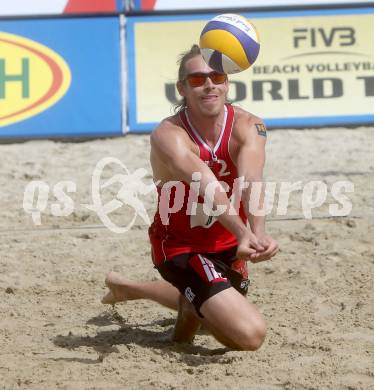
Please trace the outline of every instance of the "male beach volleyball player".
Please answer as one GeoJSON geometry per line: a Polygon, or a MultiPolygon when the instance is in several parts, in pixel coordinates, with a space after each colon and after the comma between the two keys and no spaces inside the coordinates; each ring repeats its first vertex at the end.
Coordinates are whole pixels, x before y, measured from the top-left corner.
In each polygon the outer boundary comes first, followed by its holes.
{"type": "Polygon", "coordinates": [[[207,329],[223,344],[232,349],[257,350],[265,338],[266,328],[264,320],[258,309],[245,298],[248,286],[246,261],[258,262],[270,259],[278,250],[278,243],[266,233],[264,217],[253,215],[248,206],[252,183],[261,182],[265,157],[266,130],[262,121],[250,113],[226,103],[228,88],[227,75],[213,71],[203,60],[198,45],[194,46],[181,57],[177,86],[183,102],[177,114],[162,121],[151,137],[151,162],[155,181],[158,181],[159,206],[153,223],[149,230],[153,261],[164,280],[148,282],[135,282],[129,281],[114,273],[108,274],[106,281],[109,291],[103,298],[102,303],[112,303],[136,299],[150,299],[178,311],[173,340],[181,342],[190,342],[201,324],[207,329]],[[179,195],[177,188],[173,189],[170,202],[162,201],[163,185],[171,181],[179,182],[184,190],[183,204],[179,211],[170,212],[165,219],[165,210],[171,210],[179,195]],[[243,190],[239,214],[230,212],[230,199],[235,180],[240,177],[250,184],[248,188],[243,190]],[[210,202],[214,211],[220,209],[224,212],[215,218],[205,212],[202,202],[210,202]],[[195,205],[187,201],[192,191],[199,192],[195,205]]]}

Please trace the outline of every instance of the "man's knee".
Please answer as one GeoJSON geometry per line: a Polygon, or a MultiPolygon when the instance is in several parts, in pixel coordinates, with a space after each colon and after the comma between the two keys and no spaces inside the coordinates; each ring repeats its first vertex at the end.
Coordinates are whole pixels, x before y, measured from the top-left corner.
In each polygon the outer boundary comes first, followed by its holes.
{"type": "Polygon", "coordinates": [[[257,323],[252,323],[251,325],[246,327],[242,333],[240,338],[238,341],[238,349],[242,350],[251,351],[255,351],[259,349],[263,343],[265,339],[266,335],[266,326],[265,321],[261,319],[255,322],[257,323]]]}

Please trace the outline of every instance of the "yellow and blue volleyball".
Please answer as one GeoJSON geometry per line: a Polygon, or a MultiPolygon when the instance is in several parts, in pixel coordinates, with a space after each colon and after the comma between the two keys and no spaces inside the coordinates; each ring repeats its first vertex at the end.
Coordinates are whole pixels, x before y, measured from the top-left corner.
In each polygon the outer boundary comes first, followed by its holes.
{"type": "Polygon", "coordinates": [[[231,74],[240,72],[248,68],[255,62],[260,50],[260,45],[258,35],[254,25],[241,15],[231,14],[223,14],[215,17],[208,22],[201,33],[200,38],[200,45],[201,53],[204,59],[209,66],[216,71],[231,74]]]}

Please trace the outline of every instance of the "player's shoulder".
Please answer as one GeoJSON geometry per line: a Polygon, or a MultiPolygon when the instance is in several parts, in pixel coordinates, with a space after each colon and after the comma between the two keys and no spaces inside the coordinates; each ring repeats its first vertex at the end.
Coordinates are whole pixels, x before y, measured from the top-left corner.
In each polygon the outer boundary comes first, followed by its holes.
{"type": "Polygon", "coordinates": [[[234,113],[234,121],[235,125],[240,126],[247,126],[245,127],[251,126],[257,123],[261,123],[262,124],[264,123],[262,119],[254,114],[248,111],[247,111],[240,107],[236,106],[233,105],[234,113]]]}
{"type": "Polygon", "coordinates": [[[233,136],[243,141],[248,139],[248,137],[252,138],[257,136],[266,137],[266,127],[264,121],[259,117],[237,106],[233,106],[234,113],[233,136]]]}
{"type": "Polygon", "coordinates": [[[181,131],[182,130],[180,122],[178,118],[178,115],[173,115],[162,120],[158,125],[152,132],[151,135],[151,139],[155,139],[169,137],[169,136],[173,137],[178,135],[181,131]]]}
{"type": "Polygon", "coordinates": [[[177,144],[181,143],[188,142],[188,135],[184,130],[178,114],[171,116],[166,118],[162,120],[156,128],[152,131],[151,136],[151,144],[157,145],[164,144],[177,144]]]}

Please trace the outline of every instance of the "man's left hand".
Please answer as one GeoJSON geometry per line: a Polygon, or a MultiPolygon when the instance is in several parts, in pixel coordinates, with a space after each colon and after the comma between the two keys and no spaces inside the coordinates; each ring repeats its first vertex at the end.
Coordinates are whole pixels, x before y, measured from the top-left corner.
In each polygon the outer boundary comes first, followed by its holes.
{"type": "Polygon", "coordinates": [[[265,261],[270,259],[278,252],[279,248],[278,242],[271,237],[270,235],[262,234],[260,235],[256,235],[258,240],[259,244],[264,247],[264,250],[260,252],[258,251],[255,253],[250,255],[250,261],[254,263],[265,261]]]}

